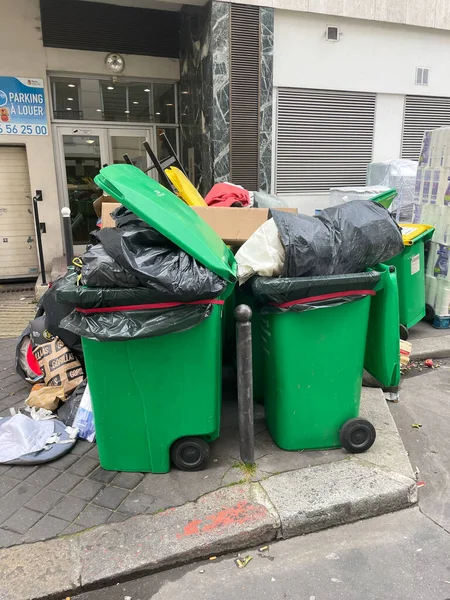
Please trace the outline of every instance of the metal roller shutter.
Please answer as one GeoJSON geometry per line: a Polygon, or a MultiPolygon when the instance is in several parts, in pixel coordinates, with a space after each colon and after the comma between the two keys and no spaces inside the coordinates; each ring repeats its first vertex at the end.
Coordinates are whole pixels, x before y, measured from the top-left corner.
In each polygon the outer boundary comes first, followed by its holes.
{"type": "Polygon", "coordinates": [[[450,98],[438,97],[414,96],[406,96],[404,115],[401,157],[407,159],[414,160],[418,160],[420,153],[423,134],[425,130],[433,129],[444,126],[450,126],[450,98]]]}
{"type": "Polygon", "coordinates": [[[365,185],[367,164],[371,162],[374,131],[376,95],[367,93],[285,88],[280,88],[278,93],[276,166],[276,193],[281,194],[318,192],[328,191],[332,187],[340,186],[365,185]]]}
{"type": "Polygon", "coordinates": [[[230,71],[230,140],[231,180],[234,184],[241,185],[249,190],[259,190],[259,100],[260,58],[260,20],[259,7],[231,4],[230,71]]]}
{"type": "Polygon", "coordinates": [[[6,146],[0,146],[0,279],[24,277],[38,277],[38,266],[31,195],[26,151],[24,147],[6,146]]]}

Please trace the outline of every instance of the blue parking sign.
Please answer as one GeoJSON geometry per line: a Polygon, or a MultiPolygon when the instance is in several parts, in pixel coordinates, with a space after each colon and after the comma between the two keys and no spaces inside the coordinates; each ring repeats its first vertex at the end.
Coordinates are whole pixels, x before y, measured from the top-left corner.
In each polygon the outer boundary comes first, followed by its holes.
{"type": "Polygon", "coordinates": [[[45,100],[44,87],[43,79],[7,77],[0,76],[0,135],[48,135],[48,129],[45,100]]]}

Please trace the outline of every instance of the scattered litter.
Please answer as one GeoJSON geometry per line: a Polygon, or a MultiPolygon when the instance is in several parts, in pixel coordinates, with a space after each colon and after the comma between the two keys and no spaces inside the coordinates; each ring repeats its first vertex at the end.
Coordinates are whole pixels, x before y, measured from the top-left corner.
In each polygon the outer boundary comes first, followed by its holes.
{"type": "Polygon", "coordinates": [[[124,596],[124,600],[132,600],[132,597],[130,596],[124,596]]]}
{"type": "Polygon", "coordinates": [[[414,423],[413,422],[412,427],[418,429],[422,427],[422,424],[418,423],[414,423]]]}
{"type": "Polygon", "coordinates": [[[202,569],[198,572],[201,574],[205,573],[205,571],[206,570],[202,569]]]}
{"type": "Polygon", "coordinates": [[[408,364],[410,360],[410,356],[412,349],[412,344],[403,340],[400,340],[400,361],[401,367],[406,367],[408,364]]]}
{"type": "Polygon", "coordinates": [[[244,558],[238,558],[234,561],[238,568],[245,568],[252,559],[253,557],[249,555],[244,558]]]}
{"type": "Polygon", "coordinates": [[[342,583],[342,580],[335,578],[331,578],[331,581],[335,583],[342,583]]]}
{"type": "Polygon", "coordinates": [[[208,559],[211,561],[213,561],[217,560],[217,556],[212,556],[208,559]]]}
{"type": "Polygon", "coordinates": [[[267,546],[263,546],[259,548],[259,552],[262,552],[269,551],[269,546],[265,545],[267,546]]]}
{"type": "Polygon", "coordinates": [[[326,556],[326,558],[330,560],[338,560],[341,558],[335,553],[331,553],[326,556]]]}
{"type": "Polygon", "coordinates": [[[436,369],[442,367],[442,362],[437,362],[432,359],[425,359],[427,360],[422,360],[411,362],[405,366],[401,366],[401,373],[404,375],[410,371],[414,371],[422,372],[424,368],[429,368],[436,369]]]}
{"type": "Polygon", "coordinates": [[[275,580],[275,578],[272,577],[271,580],[273,583],[275,580]]]}
{"type": "Polygon", "coordinates": [[[53,412],[42,407],[38,408],[34,406],[30,407],[26,406],[25,411],[29,412],[29,416],[34,420],[39,421],[47,420],[56,418],[56,416],[53,412]]]}
{"type": "Polygon", "coordinates": [[[385,400],[390,402],[397,403],[399,402],[399,392],[384,392],[384,394],[385,400]]]}
{"type": "Polygon", "coordinates": [[[419,488],[423,487],[427,484],[423,481],[417,481],[416,487],[419,488]]]}
{"type": "Polygon", "coordinates": [[[417,552],[421,552],[422,550],[422,548],[420,548],[415,551],[417,552]]]}

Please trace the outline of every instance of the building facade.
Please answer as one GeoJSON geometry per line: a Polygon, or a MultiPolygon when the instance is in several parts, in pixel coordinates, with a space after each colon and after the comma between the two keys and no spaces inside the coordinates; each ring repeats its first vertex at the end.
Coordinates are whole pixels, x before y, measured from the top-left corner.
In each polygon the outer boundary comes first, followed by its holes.
{"type": "Polygon", "coordinates": [[[308,214],[327,204],[329,187],[364,184],[369,161],[418,157],[422,133],[427,128],[450,124],[450,64],[445,58],[450,45],[450,8],[445,0],[425,4],[416,0],[263,0],[249,3],[194,0],[185,5],[159,0],[2,0],[0,88],[0,147],[0,279],[37,276],[39,269],[31,198],[38,194],[44,256],[47,272],[64,252],[60,208],[70,206],[74,241],[81,249],[97,220],[91,203],[99,194],[92,179],[103,165],[122,161],[125,153],[143,170],[151,166],[141,143],[147,141],[160,159],[165,155],[157,134],[164,131],[179,154],[192,181],[205,193],[215,181],[227,181],[279,195],[308,214]]]}

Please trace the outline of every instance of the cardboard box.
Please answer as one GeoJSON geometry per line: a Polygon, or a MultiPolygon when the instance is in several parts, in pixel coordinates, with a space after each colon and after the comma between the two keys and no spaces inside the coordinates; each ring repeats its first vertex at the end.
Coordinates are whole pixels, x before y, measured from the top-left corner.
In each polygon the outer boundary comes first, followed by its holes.
{"type": "MultiPolygon", "coordinates": [[[[212,207],[199,207],[191,207],[219,236],[227,244],[236,246],[241,245],[269,218],[269,209],[261,208],[234,208],[212,207]]],[[[296,208],[283,208],[282,210],[286,212],[294,213],[298,212],[296,208]]]]}
{"type": "MultiPolygon", "coordinates": [[[[234,208],[212,207],[196,207],[191,207],[219,236],[227,244],[237,246],[242,245],[269,217],[269,209],[259,208],[234,208]]],[[[112,203],[103,201],[101,214],[102,220],[102,227],[115,227],[115,222],[110,214],[119,206],[117,202],[112,203]]],[[[298,212],[296,208],[284,208],[279,210],[296,214],[298,212]]]]}
{"type": "Polygon", "coordinates": [[[103,193],[103,195],[96,199],[93,203],[93,207],[97,217],[99,217],[103,214],[102,209],[103,204],[106,203],[112,204],[113,203],[117,206],[119,203],[111,196],[105,193],[103,193]]]}
{"type": "Polygon", "coordinates": [[[101,214],[102,228],[115,227],[115,222],[111,215],[111,213],[121,205],[115,201],[113,202],[108,202],[104,201],[101,205],[101,214]]]}

